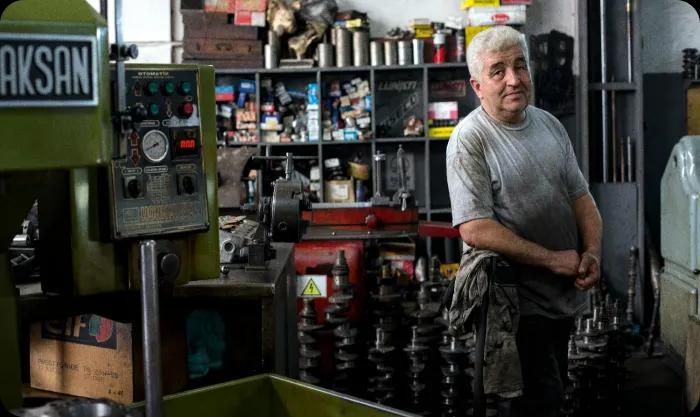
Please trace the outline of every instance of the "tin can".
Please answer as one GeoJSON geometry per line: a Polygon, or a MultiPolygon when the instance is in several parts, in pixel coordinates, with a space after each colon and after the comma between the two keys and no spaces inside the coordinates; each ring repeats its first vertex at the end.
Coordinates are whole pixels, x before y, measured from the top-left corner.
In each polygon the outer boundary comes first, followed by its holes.
{"type": "Polygon", "coordinates": [[[333,58],[333,45],[328,43],[320,43],[317,48],[317,52],[318,66],[322,68],[332,67],[334,65],[333,58]]]}
{"type": "Polygon", "coordinates": [[[415,65],[424,64],[424,39],[413,39],[412,42],[413,64],[415,65]]]}
{"type": "Polygon", "coordinates": [[[368,49],[369,33],[365,31],[354,31],[352,35],[353,53],[353,66],[366,66],[369,62],[368,49]]]}
{"type": "Polygon", "coordinates": [[[277,53],[277,49],[273,48],[272,44],[264,44],[264,61],[266,69],[272,69],[277,67],[278,60],[277,53]]]}
{"type": "Polygon", "coordinates": [[[395,65],[397,64],[397,42],[388,40],[384,42],[384,64],[388,66],[395,65]]]}
{"type": "Polygon", "coordinates": [[[352,65],[351,54],[352,56],[352,40],[351,33],[347,29],[343,28],[336,27],[334,30],[336,31],[336,48],[335,52],[336,64],[337,67],[346,67],[352,65]]]}
{"type": "Polygon", "coordinates": [[[398,42],[398,65],[411,65],[413,61],[412,50],[411,42],[402,40],[398,42]]]}
{"type": "Polygon", "coordinates": [[[380,41],[370,41],[370,64],[373,66],[379,66],[384,65],[384,42],[380,41]]]}

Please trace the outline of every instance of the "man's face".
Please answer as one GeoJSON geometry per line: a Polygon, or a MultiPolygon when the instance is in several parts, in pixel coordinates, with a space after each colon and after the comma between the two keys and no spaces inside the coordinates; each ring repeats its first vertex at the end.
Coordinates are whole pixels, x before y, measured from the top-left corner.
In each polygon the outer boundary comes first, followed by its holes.
{"type": "Polygon", "coordinates": [[[483,66],[479,82],[475,78],[471,78],[471,85],[479,98],[482,105],[488,114],[500,121],[511,123],[518,122],[522,120],[524,110],[528,104],[531,92],[531,82],[524,54],[519,46],[515,46],[499,52],[484,51],[481,56],[483,66]]]}

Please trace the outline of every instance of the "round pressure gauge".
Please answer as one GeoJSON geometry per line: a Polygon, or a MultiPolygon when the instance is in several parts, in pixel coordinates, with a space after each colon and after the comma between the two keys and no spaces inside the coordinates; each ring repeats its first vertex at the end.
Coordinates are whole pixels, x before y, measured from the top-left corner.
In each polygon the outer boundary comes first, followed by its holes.
{"type": "Polygon", "coordinates": [[[160,162],[166,157],[169,148],[169,144],[167,136],[159,130],[149,130],[143,137],[142,142],[142,148],[145,158],[151,162],[155,163],[160,162]]]}

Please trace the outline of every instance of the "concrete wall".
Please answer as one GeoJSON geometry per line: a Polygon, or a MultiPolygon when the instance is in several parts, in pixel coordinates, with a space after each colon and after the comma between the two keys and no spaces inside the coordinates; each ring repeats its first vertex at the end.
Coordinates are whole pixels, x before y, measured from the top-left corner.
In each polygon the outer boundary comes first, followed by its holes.
{"type": "Polygon", "coordinates": [[[682,48],[695,48],[700,49],[700,20],[696,11],[690,4],[680,0],[642,0],[643,69],[645,73],[677,73],[682,71],[682,48]]]}

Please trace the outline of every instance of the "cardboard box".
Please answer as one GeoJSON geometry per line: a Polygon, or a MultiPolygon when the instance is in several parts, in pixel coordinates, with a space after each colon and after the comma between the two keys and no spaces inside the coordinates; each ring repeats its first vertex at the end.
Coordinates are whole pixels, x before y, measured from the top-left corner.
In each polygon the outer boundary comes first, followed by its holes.
{"type": "Polygon", "coordinates": [[[266,12],[267,8],[267,0],[235,0],[235,14],[241,11],[260,12],[266,12]]]}
{"type": "Polygon", "coordinates": [[[468,9],[467,16],[469,26],[482,26],[506,24],[511,25],[522,25],[526,23],[526,10],[527,6],[523,5],[508,5],[510,6],[490,7],[473,7],[468,9]]]}
{"type": "MultiPolygon", "coordinates": [[[[106,398],[125,404],[143,400],[143,368],[140,330],[131,324],[118,322],[93,314],[87,314],[58,320],[49,320],[32,324],[30,330],[30,381],[32,388],[91,398],[106,398]]],[[[170,321],[161,323],[161,334],[163,370],[163,394],[173,393],[184,389],[187,383],[187,352],[184,328],[170,321]]]]}
{"type": "Polygon", "coordinates": [[[189,57],[200,59],[246,59],[254,57],[262,56],[262,41],[256,40],[239,40],[213,39],[209,38],[205,39],[186,39],[184,43],[184,54],[189,57]]]}
{"type": "Polygon", "coordinates": [[[234,24],[243,26],[266,27],[266,14],[267,13],[263,12],[240,11],[234,15],[234,24]]]}
{"type": "Polygon", "coordinates": [[[209,38],[216,39],[224,39],[233,40],[237,39],[246,40],[256,40],[258,37],[258,29],[255,27],[234,25],[226,13],[206,13],[200,10],[182,10],[185,33],[185,39],[209,38]]]}
{"type": "Polygon", "coordinates": [[[463,0],[461,5],[461,9],[466,9],[472,7],[499,7],[499,0],[463,0]]]}
{"type": "Polygon", "coordinates": [[[204,0],[204,9],[206,12],[229,13],[234,13],[236,6],[236,0],[204,0]]]}
{"type": "Polygon", "coordinates": [[[355,197],[353,180],[330,180],[325,182],[324,198],[326,202],[333,203],[338,203],[355,202],[355,197]]]}

